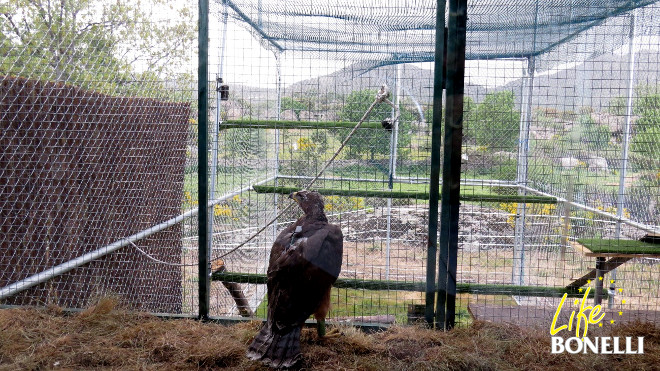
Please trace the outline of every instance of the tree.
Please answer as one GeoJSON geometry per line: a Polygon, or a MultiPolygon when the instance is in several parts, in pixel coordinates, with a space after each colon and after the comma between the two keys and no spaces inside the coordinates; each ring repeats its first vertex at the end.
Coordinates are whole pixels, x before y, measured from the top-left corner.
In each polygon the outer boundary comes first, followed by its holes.
{"type": "MultiPolygon", "coordinates": [[[[654,169],[658,166],[660,155],[660,121],[660,86],[655,86],[642,84],[635,88],[635,97],[633,105],[633,115],[638,117],[634,122],[632,137],[630,141],[630,146],[633,162],[639,167],[643,169],[654,169]]],[[[623,97],[617,97],[612,99],[609,109],[610,113],[620,115],[625,115],[626,111],[626,99],[623,97]]]]}
{"type": "Polygon", "coordinates": [[[0,74],[22,76],[27,78],[62,82],[107,93],[124,94],[143,90],[147,85],[153,92],[160,88],[152,83],[177,77],[182,65],[188,63],[189,51],[196,35],[192,12],[187,7],[175,8],[164,0],[151,0],[149,4],[137,2],[110,0],[66,0],[52,1],[30,0],[9,0],[0,5],[0,56],[0,74]]]}
{"type": "Polygon", "coordinates": [[[635,114],[639,115],[639,119],[635,122],[634,131],[635,133],[631,140],[631,149],[633,153],[639,156],[636,161],[641,168],[646,168],[650,169],[657,168],[660,157],[660,92],[660,86],[655,88],[647,87],[640,87],[637,89],[638,97],[634,109],[635,114]]]}
{"type": "Polygon", "coordinates": [[[300,119],[300,112],[304,110],[309,108],[309,106],[299,100],[289,97],[281,97],[281,111],[292,110],[299,121],[300,119]]]}
{"type": "Polygon", "coordinates": [[[583,144],[587,149],[592,150],[603,149],[608,145],[611,135],[608,126],[597,124],[593,119],[589,113],[581,116],[575,128],[570,135],[570,139],[573,144],[578,146],[578,150],[583,144]]]}
{"type": "MultiPolygon", "coordinates": [[[[358,158],[362,155],[366,154],[373,160],[376,154],[385,155],[389,155],[390,149],[390,142],[391,132],[384,129],[382,130],[358,130],[350,140],[346,149],[348,157],[353,158],[358,158]]],[[[340,121],[358,122],[374,101],[377,91],[370,89],[353,91],[346,97],[345,102],[338,114],[340,121]]],[[[412,111],[400,105],[399,131],[398,134],[398,147],[400,148],[409,146],[411,142],[411,121],[417,118],[417,115],[412,111]]],[[[392,116],[392,110],[391,106],[385,103],[380,103],[370,112],[369,119],[380,121],[392,116]]],[[[341,130],[333,130],[332,133],[337,139],[342,140],[348,135],[351,129],[343,129],[341,130]]]]}
{"type": "Polygon", "coordinates": [[[474,114],[471,110],[467,110],[470,114],[466,121],[466,133],[475,140],[477,145],[491,148],[497,150],[516,150],[519,137],[520,118],[521,114],[515,109],[514,94],[510,91],[502,91],[500,92],[487,94],[483,101],[474,108],[474,114]]]}

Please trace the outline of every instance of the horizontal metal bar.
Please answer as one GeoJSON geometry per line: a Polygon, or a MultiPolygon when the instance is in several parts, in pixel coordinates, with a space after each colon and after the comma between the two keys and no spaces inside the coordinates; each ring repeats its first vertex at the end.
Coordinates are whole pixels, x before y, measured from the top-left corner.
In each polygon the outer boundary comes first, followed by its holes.
{"type": "Polygon", "coordinates": [[[624,217],[620,217],[592,207],[572,201],[569,201],[563,198],[556,196],[551,195],[545,192],[526,186],[521,185],[520,187],[526,190],[537,194],[541,196],[548,196],[555,197],[558,203],[566,203],[574,207],[595,213],[596,214],[600,215],[612,220],[623,223],[636,228],[647,232],[652,233],[660,234],[660,227],[648,225],[640,223],[634,221],[624,217]]]}
{"type": "MultiPolygon", "coordinates": [[[[0,291],[0,300],[10,297],[31,287],[35,286],[90,262],[96,260],[130,244],[150,236],[158,232],[166,229],[186,219],[194,216],[198,214],[198,209],[194,208],[178,216],[144,230],[128,237],[123,238],[113,243],[56,266],[50,268],[4,287],[0,291]]],[[[243,192],[250,190],[253,184],[240,190],[231,192],[224,195],[217,199],[208,202],[208,208],[212,207],[216,204],[243,192]]],[[[274,175],[266,179],[254,184],[255,185],[266,183],[274,180],[274,175]]]]}
{"type": "MultiPolygon", "coordinates": [[[[489,284],[457,283],[457,292],[462,293],[468,293],[492,295],[512,295],[546,297],[561,297],[565,292],[571,297],[583,295],[576,289],[574,290],[563,287],[528,286],[489,284]]],[[[339,278],[333,286],[337,288],[347,288],[371,290],[390,290],[426,292],[426,283],[422,281],[392,281],[339,278]]],[[[214,272],[211,277],[212,280],[217,281],[257,284],[265,284],[267,279],[265,274],[240,273],[230,272],[214,272]]]]}

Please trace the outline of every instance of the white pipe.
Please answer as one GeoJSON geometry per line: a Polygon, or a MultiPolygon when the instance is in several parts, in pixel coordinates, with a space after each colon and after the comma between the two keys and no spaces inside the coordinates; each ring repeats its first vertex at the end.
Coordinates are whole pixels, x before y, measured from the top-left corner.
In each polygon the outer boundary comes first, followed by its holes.
{"type": "MultiPolygon", "coordinates": [[[[228,16],[227,5],[224,3],[223,10],[223,33],[219,59],[218,72],[216,83],[216,102],[215,123],[213,127],[213,132],[212,136],[213,140],[212,161],[210,185],[210,199],[214,200],[215,196],[219,145],[219,128],[222,122],[221,107],[220,79],[222,79],[223,73],[224,56],[227,36],[228,16]]],[[[213,226],[214,222],[212,209],[209,213],[208,220],[209,227],[207,233],[208,236],[207,241],[208,244],[207,251],[211,252],[213,244],[213,226]]]]}
{"type": "MultiPolygon", "coordinates": [[[[520,129],[519,137],[518,152],[517,173],[516,182],[520,185],[527,185],[528,177],[529,135],[532,116],[532,100],[534,83],[535,65],[534,57],[529,57],[525,73],[526,77],[523,81],[522,93],[520,129]]],[[[526,203],[518,203],[515,221],[514,248],[512,279],[513,284],[520,285],[524,285],[525,251],[525,233],[526,203]]],[[[526,190],[519,188],[519,192],[524,195],[526,190]]]]}
{"type": "MultiPolygon", "coordinates": [[[[123,247],[159,232],[198,214],[198,208],[194,208],[178,216],[144,230],[133,235],[119,240],[113,243],[91,252],[28,277],[0,289],[0,300],[12,296],[29,288],[45,282],[53,278],[111,253],[123,247]]],[[[248,191],[255,185],[266,183],[274,179],[274,177],[260,181],[236,191],[230,192],[215,200],[209,201],[207,208],[211,208],[216,204],[243,192],[248,191]]]]}
{"type": "Polygon", "coordinates": [[[660,227],[648,225],[636,222],[624,217],[619,217],[613,214],[608,213],[604,211],[578,203],[573,201],[569,202],[566,199],[541,191],[535,189],[527,186],[520,186],[529,191],[542,196],[547,196],[556,198],[558,203],[567,203],[572,206],[578,208],[595,213],[596,214],[607,218],[614,221],[623,223],[641,230],[651,233],[660,233],[660,227]]]}
{"type": "MultiPolygon", "coordinates": [[[[282,80],[281,63],[282,55],[281,51],[274,52],[276,60],[276,112],[276,120],[281,121],[281,116],[282,80]]],[[[280,159],[279,160],[280,138],[280,133],[279,129],[275,129],[274,147],[275,153],[275,180],[274,185],[278,186],[280,159]]],[[[276,192],[274,195],[274,215],[278,215],[278,206],[279,196],[276,192]]],[[[276,219],[273,224],[272,239],[274,242],[277,237],[278,222],[276,219]]]]}
{"type": "MultiPolygon", "coordinates": [[[[392,109],[392,117],[393,123],[390,147],[390,154],[389,177],[388,185],[389,189],[393,189],[393,182],[396,172],[397,149],[398,143],[398,132],[400,113],[401,77],[401,64],[396,65],[395,89],[394,106],[392,109]]],[[[392,198],[387,198],[387,219],[386,242],[386,257],[385,280],[389,280],[391,245],[391,226],[392,198]]]]}
{"type": "MultiPolygon", "coordinates": [[[[625,180],[627,173],[627,169],[629,153],[629,142],[631,130],[631,120],[633,113],[634,80],[635,74],[634,66],[635,62],[635,45],[634,41],[635,35],[635,9],[631,13],[629,36],[629,52],[628,59],[629,69],[628,90],[625,125],[622,147],[622,163],[620,173],[619,190],[617,204],[617,217],[622,219],[625,200],[625,180]]],[[[612,292],[608,296],[608,307],[612,309],[614,302],[615,284],[617,276],[617,269],[610,271],[610,276],[612,283],[609,289],[612,292]]],[[[615,235],[617,239],[621,237],[621,222],[616,222],[615,235]]]]}

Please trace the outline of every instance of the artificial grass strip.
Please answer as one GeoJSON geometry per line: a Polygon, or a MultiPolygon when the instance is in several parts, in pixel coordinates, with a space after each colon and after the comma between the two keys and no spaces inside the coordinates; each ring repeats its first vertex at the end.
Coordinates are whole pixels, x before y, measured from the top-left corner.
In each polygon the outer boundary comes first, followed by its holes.
{"type": "MultiPolygon", "coordinates": [[[[346,128],[352,128],[356,126],[357,122],[334,121],[306,121],[284,120],[227,120],[220,125],[220,129],[244,128],[275,129],[323,129],[346,128]]],[[[384,130],[380,122],[363,122],[360,128],[377,129],[384,130]]]]}
{"type": "Polygon", "coordinates": [[[660,244],[654,244],[643,242],[636,240],[606,239],[578,239],[578,242],[594,253],[608,253],[631,254],[656,254],[660,255],[660,244]]]}
{"type": "MultiPolygon", "coordinates": [[[[430,195],[428,192],[418,191],[399,191],[366,189],[346,189],[324,188],[312,189],[323,195],[349,196],[364,197],[395,198],[399,198],[428,200],[430,195]]],[[[550,204],[557,203],[557,199],[553,197],[539,196],[511,195],[504,195],[487,192],[468,192],[460,195],[460,200],[465,201],[500,202],[517,202],[550,204]]],[[[299,191],[300,187],[292,187],[276,186],[261,185],[252,187],[258,193],[269,193],[288,194],[292,192],[299,191]]]]}

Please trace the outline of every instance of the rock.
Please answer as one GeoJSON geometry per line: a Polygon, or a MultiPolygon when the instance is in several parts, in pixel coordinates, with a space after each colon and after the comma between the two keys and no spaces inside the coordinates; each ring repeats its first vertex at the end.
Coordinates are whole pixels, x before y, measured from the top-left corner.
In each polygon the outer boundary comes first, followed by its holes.
{"type": "Polygon", "coordinates": [[[571,157],[564,157],[560,158],[560,165],[565,168],[572,168],[576,167],[580,165],[581,161],[575,158],[571,157]]]}
{"type": "Polygon", "coordinates": [[[280,120],[285,121],[299,121],[298,118],[293,110],[283,110],[280,116],[280,120]]]}
{"type": "Polygon", "coordinates": [[[323,115],[317,112],[308,111],[306,110],[301,110],[299,114],[300,121],[321,121],[323,115]]]}
{"type": "Polygon", "coordinates": [[[517,158],[517,154],[512,152],[502,151],[498,151],[493,153],[493,157],[496,158],[503,160],[514,160],[517,158]]]}
{"type": "Polygon", "coordinates": [[[602,157],[593,156],[595,157],[586,158],[586,162],[589,170],[594,171],[608,171],[608,164],[606,159],[602,157]]]}

